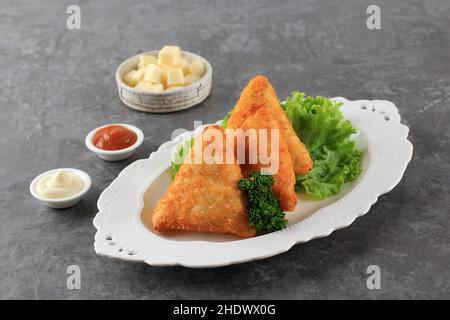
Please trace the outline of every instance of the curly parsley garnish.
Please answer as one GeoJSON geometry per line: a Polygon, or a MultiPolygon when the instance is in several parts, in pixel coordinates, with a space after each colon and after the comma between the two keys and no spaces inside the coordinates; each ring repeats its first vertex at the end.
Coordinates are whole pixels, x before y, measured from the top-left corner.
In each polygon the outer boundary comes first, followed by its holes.
{"type": "Polygon", "coordinates": [[[287,226],[288,221],[285,219],[285,215],[273,190],[274,179],[272,175],[264,175],[258,172],[252,172],[249,179],[240,179],[238,183],[239,189],[247,191],[248,201],[248,212],[249,224],[257,229],[258,233],[267,233],[283,229],[287,226]]]}

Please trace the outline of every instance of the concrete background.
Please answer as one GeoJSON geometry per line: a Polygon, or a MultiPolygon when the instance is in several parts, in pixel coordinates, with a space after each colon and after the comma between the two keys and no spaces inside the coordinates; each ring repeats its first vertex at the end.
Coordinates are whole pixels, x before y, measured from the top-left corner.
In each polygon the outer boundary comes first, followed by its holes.
{"type": "Polygon", "coordinates": [[[291,299],[338,298],[450,298],[449,162],[450,38],[450,2],[446,0],[408,1],[309,0],[293,1],[132,1],[0,1],[0,144],[0,298],[50,299],[233,298],[284,298],[291,299]],[[94,228],[92,224],[98,196],[126,165],[147,156],[169,138],[174,128],[192,128],[193,120],[211,122],[223,117],[233,105],[246,82],[257,73],[267,74],[282,98],[298,88],[312,95],[342,96],[352,99],[387,99],[396,103],[404,120],[411,130],[410,139],[414,145],[414,156],[401,183],[389,194],[382,196],[367,215],[359,219],[350,227],[336,232],[326,238],[295,246],[289,252],[264,260],[215,269],[193,270],[180,267],[157,268],[98,257],[93,250],[94,228]],[[205,102],[189,110],[173,114],[153,115],[132,111],[119,102],[113,75],[120,61],[143,50],[157,49],[170,42],[210,59],[215,69],[212,94],[205,102]],[[28,192],[29,182],[42,171],[61,166],[78,168],[89,172],[94,186],[81,203],[68,210],[54,212],[36,201],[28,192]],[[84,138],[88,131],[102,124],[118,121],[138,125],[146,135],[144,144],[132,158],[118,163],[106,163],[84,148],[84,138]],[[366,28],[366,9],[369,4],[380,4],[383,29],[372,31],[366,28]],[[66,7],[77,3],[81,8],[81,30],[66,30],[66,7]],[[381,290],[366,289],[366,267],[378,264],[382,272],[381,290]],[[72,264],[80,265],[82,290],[68,290],[66,268],[72,264]]]}

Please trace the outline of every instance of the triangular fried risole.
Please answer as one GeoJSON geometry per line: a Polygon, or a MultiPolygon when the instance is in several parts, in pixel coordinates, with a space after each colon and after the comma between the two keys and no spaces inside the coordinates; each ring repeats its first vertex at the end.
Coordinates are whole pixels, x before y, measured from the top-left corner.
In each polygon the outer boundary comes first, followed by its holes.
{"type": "MultiPolygon", "coordinates": [[[[297,196],[295,192],[295,175],[291,156],[289,152],[288,147],[280,130],[278,133],[278,157],[274,157],[274,141],[271,140],[272,130],[279,129],[277,121],[272,117],[272,113],[267,108],[261,108],[252,115],[247,118],[245,122],[241,125],[243,130],[253,129],[257,129],[258,148],[256,149],[258,154],[257,164],[250,164],[248,156],[245,164],[241,164],[242,171],[245,177],[254,171],[259,171],[263,168],[274,167],[272,162],[265,164],[261,164],[261,154],[259,154],[259,144],[261,135],[259,129],[267,129],[267,152],[262,156],[269,156],[274,161],[278,160],[277,171],[273,173],[275,182],[273,188],[283,210],[286,211],[294,211],[297,201],[297,196]]],[[[246,155],[249,155],[249,143],[245,143],[246,155]]]]}
{"type": "MultiPolygon", "coordinates": [[[[238,187],[238,182],[243,176],[240,167],[234,158],[232,164],[225,164],[226,147],[225,136],[222,127],[214,125],[207,128],[196,138],[194,144],[175,177],[174,181],[156,206],[152,220],[154,228],[158,231],[179,230],[233,234],[243,237],[253,237],[256,233],[255,229],[249,225],[246,209],[246,201],[245,194],[238,187]],[[202,163],[194,163],[194,150],[202,150],[215,147],[222,148],[223,152],[222,164],[214,163],[208,164],[202,159],[202,163]],[[215,130],[223,139],[223,143],[219,145],[215,138],[206,138],[210,134],[215,130]],[[205,137],[208,141],[203,141],[205,137]]],[[[231,148],[231,156],[234,153],[231,148]]]]}
{"type": "Polygon", "coordinates": [[[313,162],[307,149],[295,132],[290,122],[286,116],[279,103],[275,90],[266,77],[259,75],[252,79],[244,89],[228,121],[228,128],[241,128],[244,122],[257,111],[262,108],[270,109],[273,117],[277,122],[283,136],[286,142],[293,161],[295,174],[306,174],[313,168],[313,162]]]}

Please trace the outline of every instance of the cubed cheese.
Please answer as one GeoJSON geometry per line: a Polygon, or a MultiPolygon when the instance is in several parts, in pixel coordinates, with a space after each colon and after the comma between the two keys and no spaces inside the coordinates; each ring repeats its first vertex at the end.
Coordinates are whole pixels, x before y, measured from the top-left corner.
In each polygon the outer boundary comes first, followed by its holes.
{"type": "Polygon", "coordinates": [[[181,68],[183,71],[183,73],[186,77],[186,75],[190,74],[189,65],[187,61],[183,58],[182,57],[176,67],[179,68],[181,68]]]}
{"type": "Polygon", "coordinates": [[[181,59],[180,48],[176,46],[164,46],[160,51],[158,57],[158,61],[160,65],[172,66],[176,66],[180,60],[181,59]]]}
{"type": "Polygon", "coordinates": [[[153,93],[162,92],[164,89],[162,84],[155,84],[149,81],[141,81],[136,85],[135,89],[140,90],[146,92],[153,93]]]}
{"type": "Polygon", "coordinates": [[[205,67],[202,61],[198,60],[196,60],[194,61],[188,65],[189,70],[191,74],[201,77],[205,74],[205,67]]]}
{"type": "Polygon", "coordinates": [[[184,80],[186,85],[189,85],[201,79],[200,78],[200,77],[196,75],[192,74],[188,74],[190,75],[185,76],[184,80]]]}
{"type": "Polygon", "coordinates": [[[144,69],[139,69],[137,70],[133,70],[129,72],[123,77],[123,81],[128,85],[132,87],[133,87],[142,80],[144,73],[144,69]]]}
{"type": "Polygon", "coordinates": [[[158,66],[153,64],[150,64],[145,67],[145,73],[143,79],[145,81],[149,81],[153,83],[161,83],[162,81],[163,70],[159,67],[158,66]]]}
{"type": "Polygon", "coordinates": [[[167,69],[163,69],[163,73],[161,83],[163,84],[164,88],[165,88],[169,87],[167,85],[167,69]]]}
{"type": "Polygon", "coordinates": [[[167,71],[166,76],[167,74],[167,87],[180,86],[184,86],[184,79],[183,72],[181,68],[168,68],[167,71]]]}
{"type": "Polygon", "coordinates": [[[143,55],[139,57],[138,68],[138,69],[145,68],[147,65],[152,64],[157,64],[157,59],[155,56],[147,55],[143,55]]]}

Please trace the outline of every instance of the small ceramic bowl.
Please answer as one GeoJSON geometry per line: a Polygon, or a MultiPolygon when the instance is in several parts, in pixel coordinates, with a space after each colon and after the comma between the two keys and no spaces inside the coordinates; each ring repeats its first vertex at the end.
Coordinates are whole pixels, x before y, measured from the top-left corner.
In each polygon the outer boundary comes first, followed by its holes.
{"type": "Polygon", "coordinates": [[[99,157],[107,161],[119,161],[127,158],[131,156],[135,151],[143,142],[144,138],[144,134],[140,129],[135,126],[126,124],[122,124],[108,124],[97,128],[88,133],[85,139],[85,143],[88,149],[95,153],[99,157]],[[96,132],[101,129],[110,125],[120,125],[125,127],[131,130],[136,133],[137,139],[135,143],[131,146],[127,148],[118,150],[106,150],[100,149],[93,144],[92,140],[96,132]]]}
{"type": "Polygon", "coordinates": [[[91,185],[91,179],[89,175],[83,171],[77,169],[69,168],[60,168],[47,171],[39,175],[31,182],[30,187],[30,191],[33,196],[45,204],[49,207],[57,209],[61,209],[70,207],[74,205],[80,201],[84,194],[90,189],[91,185]],[[56,199],[47,198],[43,197],[37,192],[36,187],[37,184],[40,179],[45,176],[61,170],[75,174],[80,177],[83,181],[84,186],[82,190],[78,193],[72,196],[64,198],[56,199]]]}
{"type": "Polygon", "coordinates": [[[126,60],[119,66],[116,72],[116,80],[118,87],[119,97],[123,103],[133,109],[151,113],[162,113],[173,112],[186,109],[195,106],[207,98],[211,91],[212,79],[212,66],[206,59],[198,55],[186,51],[182,51],[182,55],[189,63],[197,59],[203,62],[206,68],[206,73],[200,80],[190,85],[177,89],[156,93],[150,93],[135,89],[129,86],[123,82],[123,76],[130,71],[136,68],[140,55],[152,55],[156,57],[160,51],[156,50],[141,53],[126,60]]]}

